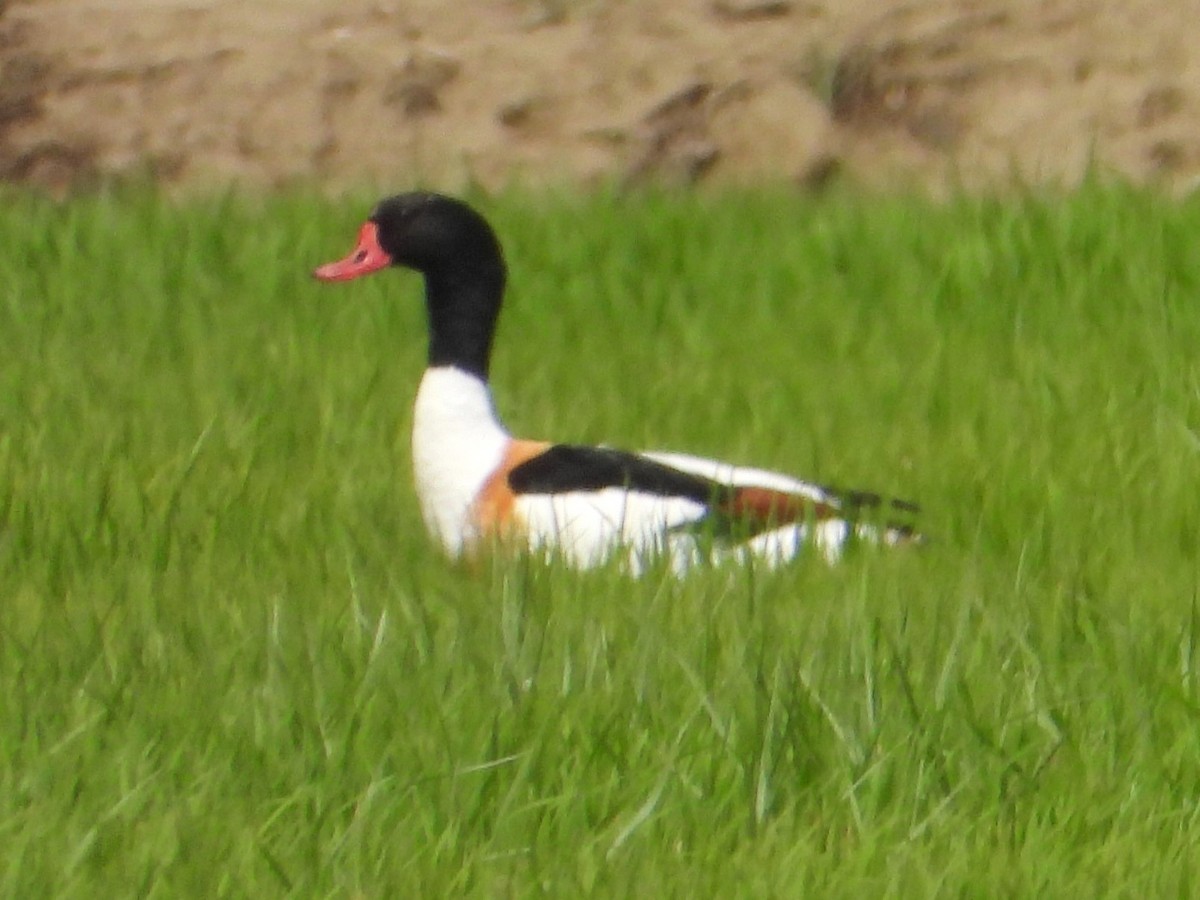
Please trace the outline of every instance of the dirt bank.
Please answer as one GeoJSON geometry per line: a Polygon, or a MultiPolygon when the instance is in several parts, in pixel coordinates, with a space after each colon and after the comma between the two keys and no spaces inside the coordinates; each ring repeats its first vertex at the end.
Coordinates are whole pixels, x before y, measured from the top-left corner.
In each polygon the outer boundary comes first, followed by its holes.
{"type": "Polygon", "coordinates": [[[107,172],[149,169],[168,182],[240,179],[267,184],[314,179],[334,185],[368,179],[395,185],[527,180],[660,179],[683,181],[771,177],[815,184],[842,170],[871,183],[901,177],[931,183],[993,181],[1017,172],[1027,179],[1075,180],[1092,159],[1141,180],[1158,178],[1182,190],[1200,182],[1200,0],[1010,0],[891,2],[866,0],[479,0],[475,2],[326,0],[10,0],[0,15],[0,177],[61,186],[107,172]]]}

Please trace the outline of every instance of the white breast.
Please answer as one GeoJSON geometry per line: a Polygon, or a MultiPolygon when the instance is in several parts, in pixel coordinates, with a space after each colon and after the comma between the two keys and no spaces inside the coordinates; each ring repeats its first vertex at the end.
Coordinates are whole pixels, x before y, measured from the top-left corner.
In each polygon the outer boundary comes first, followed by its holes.
{"type": "Polygon", "coordinates": [[[470,512],[475,499],[483,485],[501,463],[509,436],[497,419],[489,390],[484,382],[456,367],[435,367],[425,371],[415,402],[412,441],[415,482],[424,522],[450,555],[459,556],[475,536],[470,512]]]}

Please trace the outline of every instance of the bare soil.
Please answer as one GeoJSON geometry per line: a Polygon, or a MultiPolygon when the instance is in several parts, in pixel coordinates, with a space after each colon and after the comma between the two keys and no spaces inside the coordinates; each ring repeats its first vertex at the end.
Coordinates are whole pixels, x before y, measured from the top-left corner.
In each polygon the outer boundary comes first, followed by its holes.
{"type": "Polygon", "coordinates": [[[257,184],[381,182],[388,185],[529,182],[788,180],[816,187],[843,170],[865,183],[992,184],[1009,180],[1074,182],[1092,164],[1186,191],[1200,182],[1200,0],[520,0],[0,0],[0,178],[63,188],[112,173],[149,172],[170,183],[243,181],[257,184]]]}

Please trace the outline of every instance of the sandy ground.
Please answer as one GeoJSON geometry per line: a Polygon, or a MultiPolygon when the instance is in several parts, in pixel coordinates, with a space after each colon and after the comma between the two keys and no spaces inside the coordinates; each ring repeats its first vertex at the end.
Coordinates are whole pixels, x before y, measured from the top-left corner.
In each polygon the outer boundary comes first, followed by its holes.
{"type": "Polygon", "coordinates": [[[915,180],[933,185],[1077,179],[1091,162],[1183,191],[1200,183],[1200,0],[539,0],[0,0],[0,177],[62,187],[107,173],[149,170],[171,183],[240,180],[269,185],[314,180],[333,186],[365,181],[401,185],[645,179],[681,182],[775,178],[816,186],[842,171],[869,183],[915,180]]]}

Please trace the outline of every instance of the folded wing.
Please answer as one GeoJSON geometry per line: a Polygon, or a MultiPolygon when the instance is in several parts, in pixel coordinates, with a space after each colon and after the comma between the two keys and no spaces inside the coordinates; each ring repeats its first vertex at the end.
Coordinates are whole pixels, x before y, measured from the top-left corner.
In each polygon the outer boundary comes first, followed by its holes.
{"type": "Polygon", "coordinates": [[[910,526],[896,520],[870,525],[859,521],[865,514],[878,519],[881,512],[908,514],[916,510],[914,505],[865,492],[842,492],[764,470],[745,468],[682,454],[629,452],[602,447],[556,444],[510,468],[506,482],[515,499],[514,509],[535,546],[557,546],[582,565],[595,564],[617,546],[627,547],[636,557],[649,551],[666,552],[677,566],[690,565],[704,545],[717,555],[758,556],[777,563],[790,558],[811,538],[828,558],[836,556],[851,533],[896,544],[915,536],[910,526]]]}

